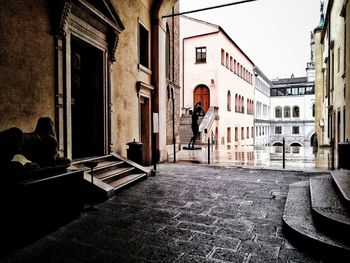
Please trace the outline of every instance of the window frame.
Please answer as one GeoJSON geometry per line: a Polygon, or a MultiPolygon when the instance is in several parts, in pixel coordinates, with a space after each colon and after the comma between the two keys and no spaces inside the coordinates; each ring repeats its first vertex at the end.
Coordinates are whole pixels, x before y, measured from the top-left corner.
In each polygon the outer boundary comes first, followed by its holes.
{"type": "Polygon", "coordinates": [[[195,63],[197,64],[204,63],[208,62],[206,61],[207,57],[207,50],[206,46],[202,46],[200,47],[196,47],[195,50],[195,58],[196,62],[195,63]],[[197,55],[200,54],[200,57],[197,55]],[[204,52],[203,51],[204,49],[204,52]],[[198,52],[199,51],[201,52],[198,52]],[[204,54],[204,57],[203,55],[204,54]]]}

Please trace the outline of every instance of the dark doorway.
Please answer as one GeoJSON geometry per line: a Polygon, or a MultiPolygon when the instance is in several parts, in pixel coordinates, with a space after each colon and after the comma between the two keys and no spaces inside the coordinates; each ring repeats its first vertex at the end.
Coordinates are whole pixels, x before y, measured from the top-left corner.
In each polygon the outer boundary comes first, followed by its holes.
{"type": "Polygon", "coordinates": [[[142,158],[142,164],[145,165],[150,165],[151,163],[151,136],[150,107],[150,101],[148,98],[144,97],[140,97],[140,104],[141,129],[141,141],[143,145],[142,158]]]}
{"type": "Polygon", "coordinates": [[[104,154],[104,143],[105,139],[104,132],[104,92],[103,69],[103,52],[89,44],[77,38],[72,37],[71,44],[71,90],[72,102],[71,109],[72,141],[72,158],[74,159],[102,155],[104,154]]]}

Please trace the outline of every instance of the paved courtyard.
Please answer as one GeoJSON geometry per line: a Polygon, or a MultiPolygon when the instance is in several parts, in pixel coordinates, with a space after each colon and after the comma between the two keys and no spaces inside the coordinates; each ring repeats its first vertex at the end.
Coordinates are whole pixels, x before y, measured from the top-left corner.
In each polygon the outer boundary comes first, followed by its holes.
{"type": "Polygon", "coordinates": [[[159,174],[133,186],[107,201],[96,206],[97,210],[83,213],[80,218],[59,229],[55,232],[20,250],[6,258],[0,258],[0,262],[68,262],[97,262],[101,263],[108,262],[245,262],[321,262],[311,255],[293,246],[285,237],[282,220],[283,211],[289,184],[302,180],[307,180],[310,175],[301,172],[243,169],[231,167],[219,167],[197,164],[182,163],[178,164],[158,164],[159,174]]]}

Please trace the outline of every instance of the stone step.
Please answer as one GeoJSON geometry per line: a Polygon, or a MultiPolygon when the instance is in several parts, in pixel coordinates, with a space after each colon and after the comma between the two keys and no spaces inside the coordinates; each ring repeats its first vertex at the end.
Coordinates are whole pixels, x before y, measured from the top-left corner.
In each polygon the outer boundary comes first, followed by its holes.
{"type": "Polygon", "coordinates": [[[147,174],[145,173],[139,173],[137,174],[131,174],[123,177],[119,179],[113,181],[108,184],[115,188],[113,189],[116,191],[118,191],[126,187],[130,186],[135,183],[141,180],[143,180],[147,178],[147,174]]]}
{"type": "Polygon", "coordinates": [[[317,176],[310,178],[310,182],[311,202],[313,212],[323,220],[324,220],[324,223],[328,224],[333,227],[332,231],[339,236],[345,236],[345,238],[349,238],[348,234],[350,233],[350,210],[348,206],[346,201],[335,184],[331,175],[325,175],[323,176],[317,176]]]}
{"type": "Polygon", "coordinates": [[[108,184],[113,181],[119,179],[128,175],[134,172],[135,168],[133,167],[121,167],[96,175],[95,177],[99,179],[108,184]]]}
{"type": "Polygon", "coordinates": [[[348,170],[336,170],[331,172],[332,177],[339,189],[343,196],[347,202],[350,202],[350,171],[348,170]]]}
{"type": "Polygon", "coordinates": [[[310,185],[309,181],[302,181],[290,185],[283,216],[283,220],[286,225],[296,234],[310,241],[312,241],[322,248],[321,252],[323,248],[340,253],[350,254],[350,242],[345,242],[334,237],[330,237],[323,232],[317,224],[316,220],[312,215],[310,191],[310,185]]]}

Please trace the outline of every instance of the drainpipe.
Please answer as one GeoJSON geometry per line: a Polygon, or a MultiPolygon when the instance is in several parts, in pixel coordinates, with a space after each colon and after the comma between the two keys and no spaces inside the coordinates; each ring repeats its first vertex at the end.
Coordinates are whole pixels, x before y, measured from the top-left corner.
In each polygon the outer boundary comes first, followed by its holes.
{"type": "Polygon", "coordinates": [[[176,145],[175,128],[175,98],[174,89],[171,90],[172,102],[172,121],[173,137],[173,149],[174,159],[174,163],[176,163],[176,145]]]}

